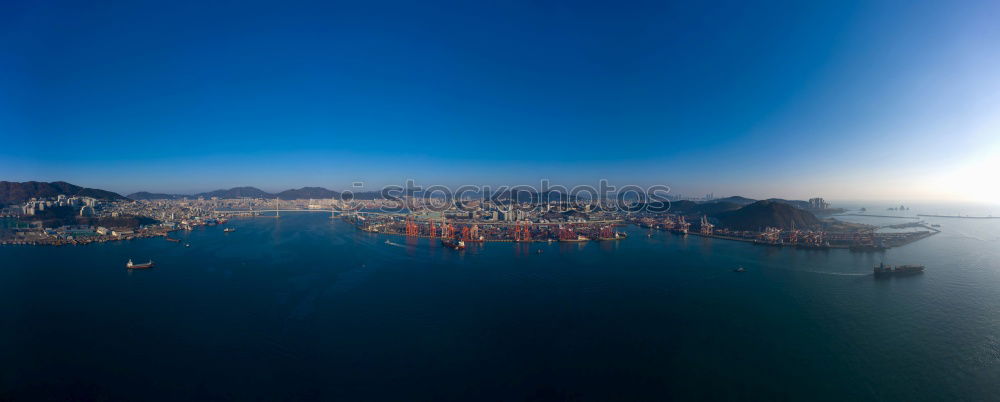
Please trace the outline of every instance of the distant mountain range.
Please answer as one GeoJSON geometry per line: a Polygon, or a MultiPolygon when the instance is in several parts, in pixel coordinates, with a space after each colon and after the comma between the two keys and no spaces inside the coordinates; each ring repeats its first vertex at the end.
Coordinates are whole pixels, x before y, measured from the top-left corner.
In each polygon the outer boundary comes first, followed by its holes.
{"type": "Polygon", "coordinates": [[[128,198],[134,200],[170,200],[183,198],[185,196],[171,194],[157,193],[151,193],[143,191],[144,192],[138,192],[127,195],[128,198]]]}
{"type": "Polygon", "coordinates": [[[770,198],[766,200],[768,201],[785,204],[793,206],[800,209],[812,209],[808,201],[798,200],[790,200],[775,198],[770,198]]]}
{"type": "Polygon", "coordinates": [[[699,202],[684,200],[672,201],[670,207],[671,212],[690,216],[699,215],[705,215],[712,216],[722,212],[741,209],[740,208],[746,204],[741,204],[725,201],[699,202]]]}
{"type": "Polygon", "coordinates": [[[284,200],[303,199],[322,199],[334,198],[340,196],[339,192],[320,187],[305,187],[298,189],[292,189],[283,191],[276,194],[267,192],[257,188],[249,186],[244,186],[227,189],[223,189],[189,195],[140,192],[129,194],[128,197],[135,200],[170,200],[186,198],[208,198],[217,197],[222,199],[243,198],[279,198],[284,200]]]}
{"type": "Polygon", "coordinates": [[[740,206],[748,205],[758,201],[758,200],[748,198],[740,196],[732,196],[730,197],[722,198],[709,201],[709,203],[729,203],[736,204],[740,206]]]}
{"type": "MultiPolygon", "coordinates": [[[[114,192],[77,186],[66,182],[14,182],[0,181],[0,204],[13,204],[22,203],[32,198],[41,198],[54,197],[61,194],[67,196],[86,196],[107,200],[127,199],[140,200],[169,200],[187,198],[279,198],[284,200],[305,199],[326,199],[339,197],[342,193],[321,187],[306,187],[282,191],[278,193],[270,193],[252,186],[244,186],[199,193],[190,195],[143,192],[132,193],[124,197],[114,192]]],[[[736,214],[725,213],[743,210],[752,205],[774,211],[780,215],[790,210],[772,204],[790,206],[815,218],[810,212],[810,205],[807,201],[772,198],[762,201],[740,196],[733,196],[709,201],[695,201],[681,200],[671,201],[671,212],[692,216],[702,215],[721,219],[725,217],[730,218],[736,214]]],[[[557,199],[567,197],[552,197],[551,193],[545,196],[527,191],[518,191],[516,199],[523,202],[547,198],[557,199]]],[[[381,193],[377,191],[353,192],[354,199],[374,199],[381,198],[381,193]]],[[[512,198],[512,191],[497,194],[499,199],[506,200],[512,198]]],[[[809,218],[795,217],[790,219],[797,220],[804,224],[813,223],[809,218]]]]}
{"type": "Polygon", "coordinates": [[[321,199],[338,197],[341,193],[321,187],[304,187],[299,189],[286,190],[276,195],[278,198],[286,200],[299,199],[321,199]]]}
{"type": "Polygon", "coordinates": [[[0,205],[7,205],[24,203],[32,198],[48,198],[63,195],[68,197],[77,196],[82,196],[105,200],[117,200],[127,198],[116,193],[104,190],[80,187],[69,183],[60,181],[54,182],[38,182],[34,181],[24,182],[16,182],[0,181],[0,205]]]}
{"type": "Polygon", "coordinates": [[[224,198],[274,198],[274,195],[254,187],[246,186],[242,187],[236,187],[225,190],[217,190],[203,193],[195,194],[194,197],[200,197],[209,198],[213,197],[224,198]]]}

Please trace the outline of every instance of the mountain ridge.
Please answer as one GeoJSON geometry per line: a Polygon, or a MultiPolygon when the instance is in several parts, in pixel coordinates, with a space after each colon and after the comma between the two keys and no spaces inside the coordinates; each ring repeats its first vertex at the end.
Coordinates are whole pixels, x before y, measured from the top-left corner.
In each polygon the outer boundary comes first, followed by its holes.
{"type": "Polygon", "coordinates": [[[167,199],[171,200],[178,199],[186,197],[185,195],[169,194],[161,193],[152,193],[144,191],[133,193],[127,195],[128,199],[139,200],[158,200],[167,199]]]}
{"type": "Polygon", "coordinates": [[[737,209],[718,213],[712,217],[724,227],[736,230],[760,230],[766,227],[775,227],[787,230],[792,229],[813,229],[821,227],[821,221],[808,211],[800,209],[791,204],[778,201],[762,200],[737,209]]]}
{"type": "Polygon", "coordinates": [[[126,197],[114,192],[98,189],[82,187],[64,181],[48,182],[29,181],[25,182],[18,182],[0,181],[0,205],[8,205],[24,203],[32,198],[48,198],[63,195],[69,197],[77,196],[84,197],[90,197],[103,200],[115,200],[128,199],[126,197]]]}

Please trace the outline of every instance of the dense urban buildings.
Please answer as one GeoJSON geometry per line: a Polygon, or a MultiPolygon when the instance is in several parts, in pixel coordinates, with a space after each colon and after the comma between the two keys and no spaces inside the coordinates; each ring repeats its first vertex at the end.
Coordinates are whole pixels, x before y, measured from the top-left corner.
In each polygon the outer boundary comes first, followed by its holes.
{"type": "Polygon", "coordinates": [[[313,212],[329,213],[330,217],[349,221],[360,230],[388,235],[437,238],[464,242],[597,241],[618,241],[627,238],[618,228],[627,225],[678,233],[763,244],[818,248],[849,248],[860,251],[879,250],[908,243],[936,233],[937,229],[917,223],[911,224],[928,230],[899,233],[876,232],[877,227],[840,222],[834,218],[817,219],[812,213],[841,212],[819,197],[804,201],[769,200],[757,201],[740,197],[716,198],[710,194],[699,201],[676,200],[662,211],[639,208],[638,200],[624,201],[613,197],[599,200],[570,200],[563,196],[542,199],[536,195],[523,199],[513,194],[505,198],[456,200],[410,195],[392,199],[378,197],[362,200],[335,198],[290,199],[266,198],[175,197],[143,200],[118,199],[110,200],[60,195],[46,198],[32,198],[19,205],[4,208],[6,222],[0,242],[10,244],[64,245],[164,236],[175,230],[192,230],[200,226],[223,224],[229,219],[264,217],[280,217],[282,213],[313,212]]]}

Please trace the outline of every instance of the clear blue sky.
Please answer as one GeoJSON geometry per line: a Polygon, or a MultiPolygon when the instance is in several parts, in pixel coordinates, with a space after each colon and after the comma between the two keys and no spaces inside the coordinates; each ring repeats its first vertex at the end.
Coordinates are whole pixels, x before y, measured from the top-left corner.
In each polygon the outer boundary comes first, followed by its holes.
{"type": "Polygon", "coordinates": [[[127,193],[137,190],[187,192],[250,184],[271,191],[313,184],[338,189],[360,179],[373,187],[412,178],[423,184],[532,184],[543,178],[573,186],[608,178],[617,184],[668,184],[677,192],[835,198],[929,198],[976,199],[998,194],[966,176],[959,186],[952,175],[997,168],[1000,126],[1000,2],[843,1],[711,2],[370,2],[25,2],[5,3],[0,24],[0,180],[60,180],[127,193]]]}

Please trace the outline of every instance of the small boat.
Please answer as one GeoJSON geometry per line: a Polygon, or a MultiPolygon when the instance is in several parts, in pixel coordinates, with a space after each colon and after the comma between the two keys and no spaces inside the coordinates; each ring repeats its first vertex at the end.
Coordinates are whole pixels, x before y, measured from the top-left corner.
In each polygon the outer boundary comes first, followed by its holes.
{"type": "Polygon", "coordinates": [[[230,228],[228,227],[223,230],[225,233],[234,232],[237,230],[234,228],[230,228]]]}
{"type": "Polygon", "coordinates": [[[539,249],[537,251],[536,249],[536,254],[540,254],[543,253],[543,250],[539,249]]]}
{"type": "Polygon", "coordinates": [[[386,239],[385,244],[389,245],[393,244],[388,240],[387,241],[386,239]]]}
{"type": "Polygon", "coordinates": [[[146,263],[140,264],[135,264],[130,258],[126,264],[126,268],[131,269],[144,269],[151,268],[155,265],[151,260],[146,263]]]}
{"type": "Polygon", "coordinates": [[[732,271],[736,272],[745,272],[746,270],[741,266],[740,266],[732,271]]]}
{"type": "Polygon", "coordinates": [[[190,247],[190,244],[189,243],[185,243],[185,247],[190,247]]]}

